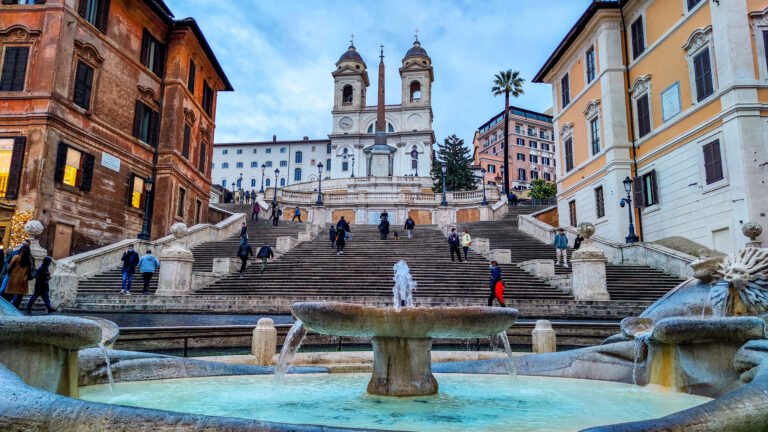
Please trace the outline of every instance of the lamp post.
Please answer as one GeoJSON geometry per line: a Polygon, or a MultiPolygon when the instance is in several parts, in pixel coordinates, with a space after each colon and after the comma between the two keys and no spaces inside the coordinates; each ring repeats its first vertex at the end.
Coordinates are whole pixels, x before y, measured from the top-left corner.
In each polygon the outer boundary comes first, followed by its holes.
{"type": "Polygon", "coordinates": [[[317,165],[319,177],[318,178],[319,185],[318,186],[318,194],[316,202],[316,205],[321,206],[323,205],[322,194],[321,185],[322,187],[322,174],[324,166],[321,162],[317,165]]]}
{"type": "Polygon", "coordinates": [[[353,178],[355,177],[354,174],[355,158],[354,154],[351,158],[352,162],[351,171],[351,176],[349,177],[353,178]]]}
{"type": "Polygon", "coordinates": [[[485,185],[485,177],[486,171],[483,167],[480,171],[481,173],[481,178],[483,190],[483,199],[481,204],[484,206],[487,206],[486,190],[485,185]]]}
{"type": "Polygon", "coordinates": [[[263,194],[264,192],[264,178],[266,165],[263,163],[261,166],[262,171],[261,182],[261,187],[259,192],[263,194]]]}
{"type": "Polygon", "coordinates": [[[274,172],[275,172],[275,181],[274,194],[272,202],[273,207],[276,206],[277,202],[277,185],[279,172],[280,172],[278,168],[276,168],[274,172]]]}
{"type": "Polygon", "coordinates": [[[628,175],[623,182],[623,184],[628,197],[622,199],[619,205],[623,208],[625,205],[628,207],[629,227],[629,233],[625,240],[626,240],[626,243],[634,243],[639,241],[638,237],[635,233],[635,229],[633,224],[632,207],[631,203],[632,203],[631,193],[632,191],[632,180],[628,175]]]}
{"type": "Polygon", "coordinates": [[[152,177],[148,177],[144,182],[145,197],[144,208],[144,215],[143,219],[142,230],[139,234],[137,238],[141,240],[150,240],[151,234],[151,201],[154,181],[152,177]]]}
{"type": "Polygon", "coordinates": [[[441,206],[446,207],[448,206],[446,195],[446,180],[447,164],[445,161],[441,162],[442,180],[442,197],[441,206]]]}

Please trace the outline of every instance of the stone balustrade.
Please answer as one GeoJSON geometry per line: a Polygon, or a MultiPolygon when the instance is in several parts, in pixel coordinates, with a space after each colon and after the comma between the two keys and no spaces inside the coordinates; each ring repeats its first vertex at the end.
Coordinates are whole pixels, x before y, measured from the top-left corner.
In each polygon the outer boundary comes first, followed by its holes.
{"type": "MultiPolygon", "coordinates": [[[[326,206],[357,204],[363,203],[386,204],[419,204],[431,206],[439,206],[442,201],[442,193],[411,192],[407,191],[393,192],[378,192],[362,191],[342,193],[336,191],[323,193],[323,201],[326,206]]],[[[278,189],[277,193],[278,201],[283,205],[313,205],[317,200],[317,192],[295,191],[278,189]]],[[[483,191],[464,191],[460,192],[448,192],[445,197],[449,205],[464,204],[481,204],[483,196],[483,191]]],[[[488,189],[486,193],[487,201],[496,202],[492,207],[492,212],[495,213],[503,208],[506,209],[505,202],[499,204],[500,195],[497,189],[488,189]]],[[[271,201],[274,196],[275,190],[271,189],[265,193],[265,201],[271,201]]]]}
{"type": "MultiPolygon", "coordinates": [[[[604,253],[608,261],[613,264],[630,264],[645,265],[662,271],[668,274],[681,278],[692,278],[693,272],[689,266],[696,258],[692,256],[663,246],[651,243],[639,243],[629,244],[613,242],[598,236],[592,236],[593,246],[604,253]]],[[[556,228],[535,218],[535,214],[518,216],[518,229],[547,244],[553,244],[556,228]]],[[[563,226],[571,244],[577,235],[576,228],[563,226]]]]}

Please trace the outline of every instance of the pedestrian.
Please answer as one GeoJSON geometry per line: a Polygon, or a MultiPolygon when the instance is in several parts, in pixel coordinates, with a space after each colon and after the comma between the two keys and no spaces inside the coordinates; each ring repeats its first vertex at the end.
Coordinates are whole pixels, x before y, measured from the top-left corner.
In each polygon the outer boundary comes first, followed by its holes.
{"type": "Polygon", "coordinates": [[[234,192],[234,200],[235,204],[241,203],[240,202],[240,198],[241,192],[238,190],[234,192]]]}
{"type": "Polygon", "coordinates": [[[139,270],[142,276],[143,286],[142,295],[149,295],[149,286],[154,273],[160,267],[160,263],[156,256],[153,255],[151,250],[147,249],[145,254],[139,261],[139,270]]]}
{"type": "Polygon", "coordinates": [[[40,266],[35,273],[35,282],[33,295],[30,298],[25,308],[28,315],[31,315],[31,308],[39,297],[42,297],[44,304],[45,304],[47,313],[51,313],[56,310],[51,305],[49,294],[49,282],[51,278],[50,265],[52,263],[52,259],[50,256],[46,256],[40,266]]]}
{"type": "Polygon", "coordinates": [[[339,231],[348,231],[349,229],[349,225],[344,216],[341,216],[339,221],[337,222],[336,226],[336,230],[339,231]]]}
{"type": "Polygon", "coordinates": [[[578,233],[576,238],[575,238],[573,250],[577,250],[579,249],[581,244],[584,240],[584,238],[579,234],[578,233]]]}
{"type": "Polygon", "coordinates": [[[30,248],[26,245],[22,245],[17,254],[11,260],[8,266],[8,282],[6,292],[13,295],[11,302],[16,308],[20,307],[23,298],[28,292],[28,281],[34,279],[34,262],[31,256],[30,248]]]}
{"type": "Polygon", "coordinates": [[[299,206],[296,206],[294,211],[294,215],[292,219],[292,221],[295,221],[297,217],[300,223],[302,223],[301,216],[301,211],[299,206]]]}
{"type": "Polygon", "coordinates": [[[242,222],[241,227],[240,235],[241,241],[242,242],[243,240],[247,241],[248,237],[247,226],[246,222],[242,222]]]}
{"type": "Polygon", "coordinates": [[[250,193],[251,192],[246,190],[244,194],[245,200],[245,204],[250,204],[251,197],[250,193]]]}
{"type": "Polygon", "coordinates": [[[254,221],[258,222],[258,217],[261,210],[261,208],[258,202],[254,201],[253,205],[252,212],[251,220],[254,221]]]}
{"type": "Polygon", "coordinates": [[[567,252],[568,240],[563,228],[559,228],[555,236],[554,241],[554,245],[556,249],[556,256],[557,260],[556,265],[560,264],[561,256],[563,261],[563,267],[568,267],[567,258],[567,252]]]}
{"type": "Polygon", "coordinates": [[[256,256],[259,260],[260,258],[262,262],[260,270],[262,276],[267,267],[268,260],[274,257],[274,254],[267,241],[263,245],[259,250],[256,256]]]}
{"type": "Polygon", "coordinates": [[[387,218],[382,217],[379,226],[378,224],[378,228],[380,235],[380,239],[382,240],[386,240],[389,233],[389,225],[390,225],[387,219],[387,218]]]}
{"type": "Polygon", "coordinates": [[[388,220],[388,212],[385,210],[381,213],[380,218],[380,219],[384,220],[388,220]]]}
{"type": "Polygon", "coordinates": [[[135,271],[135,269],[139,262],[139,257],[138,253],[134,251],[133,245],[129,245],[127,251],[122,256],[121,261],[123,262],[122,269],[122,275],[121,294],[126,295],[130,295],[130,291],[135,271]]]}
{"type": "Polygon", "coordinates": [[[468,261],[468,252],[469,248],[472,244],[471,237],[467,229],[468,228],[464,228],[463,233],[460,238],[460,243],[463,250],[465,261],[468,261]]]}
{"type": "Polygon", "coordinates": [[[399,240],[400,237],[398,232],[394,230],[393,235],[394,240],[399,240]]]}
{"type": "Polygon", "coordinates": [[[237,254],[238,257],[241,261],[241,266],[239,271],[241,279],[242,278],[247,266],[248,256],[254,257],[253,251],[251,247],[245,239],[240,245],[237,254]]]}
{"type": "Polygon", "coordinates": [[[450,233],[448,237],[448,241],[450,249],[451,257],[452,262],[455,261],[454,254],[458,257],[458,261],[462,263],[461,254],[459,248],[460,244],[460,240],[458,235],[456,232],[456,228],[452,228],[450,233]]]}
{"type": "Polygon", "coordinates": [[[404,229],[406,230],[408,235],[408,239],[412,239],[413,237],[413,233],[415,226],[415,221],[409,216],[406,220],[404,225],[404,229]]]}
{"type": "MultiPolygon", "coordinates": [[[[0,293],[6,300],[10,302],[14,296],[11,294],[6,292],[7,285],[9,280],[8,267],[12,258],[18,254],[23,246],[30,247],[31,242],[27,239],[24,239],[16,248],[12,249],[9,253],[5,254],[4,259],[2,263],[3,267],[2,272],[3,277],[2,280],[2,284],[0,284],[0,293]]],[[[34,267],[34,258],[32,257],[32,267],[34,267]]]]}
{"type": "Polygon", "coordinates": [[[488,300],[488,306],[493,306],[493,300],[497,300],[502,307],[506,307],[503,298],[503,282],[501,278],[501,270],[499,266],[497,261],[491,261],[490,270],[491,275],[490,278],[490,292],[488,300]]]}
{"type": "Polygon", "coordinates": [[[511,193],[510,196],[510,201],[511,205],[516,206],[517,206],[519,201],[517,195],[513,193],[511,193]]]}
{"type": "Polygon", "coordinates": [[[329,232],[331,245],[332,249],[335,248],[335,243],[337,232],[335,226],[331,225],[330,228],[329,232]]]}
{"type": "Polygon", "coordinates": [[[272,221],[272,225],[276,227],[279,223],[280,216],[282,215],[282,210],[277,206],[273,206],[272,215],[271,214],[272,221]]]}
{"type": "Polygon", "coordinates": [[[338,230],[337,228],[336,243],[336,247],[337,255],[339,255],[343,254],[343,250],[346,244],[345,231],[344,229],[338,230]]]}

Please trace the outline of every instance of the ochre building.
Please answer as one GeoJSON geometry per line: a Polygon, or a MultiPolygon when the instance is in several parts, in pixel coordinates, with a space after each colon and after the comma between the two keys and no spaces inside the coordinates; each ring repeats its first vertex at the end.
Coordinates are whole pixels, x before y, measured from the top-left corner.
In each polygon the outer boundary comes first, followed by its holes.
{"type": "Polygon", "coordinates": [[[9,246],[11,221],[40,220],[46,228],[39,240],[56,259],[138,235],[155,238],[166,235],[171,224],[177,221],[193,224],[206,220],[210,189],[210,172],[217,92],[233,90],[196,22],[190,18],[177,20],[161,0],[91,0],[3,1],[0,9],[0,193],[0,230],[5,246],[9,246]]]}
{"type": "MultiPolygon", "coordinates": [[[[621,198],[628,196],[623,183],[629,176],[638,235],[647,242],[677,236],[729,253],[747,241],[740,231],[743,224],[752,220],[768,228],[768,50],[768,0],[605,0],[593,2],[561,42],[533,80],[553,85],[554,121],[558,151],[558,205],[560,224],[566,226],[585,221],[595,223],[598,235],[620,242],[628,236],[629,217],[627,208],[620,208],[621,198]]],[[[768,241],[765,231],[761,240],[768,241]]]]}

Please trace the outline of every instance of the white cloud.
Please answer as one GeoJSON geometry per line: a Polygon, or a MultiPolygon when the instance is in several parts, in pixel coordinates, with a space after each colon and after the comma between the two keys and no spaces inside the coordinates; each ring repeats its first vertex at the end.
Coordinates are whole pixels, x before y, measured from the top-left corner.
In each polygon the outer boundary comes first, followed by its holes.
{"type": "MultiPolygon", "coordinates": [[[[426,0],[422,1],[392,0],[385,1],[297,0],[275,2],[264,0],[242,0],[235,2],[204,0],[166,0],[177,17],[192,16],[198,21],[235,89],[234,93],[219,93],[216,142],[269,140],[275,133],[279,139],[322,138],[330,132],[333,84],[331,73],[338,58],[347,48],[350,33],[355,33],[355,44],[367,63],[372,83],[377,83],[378,45],[385,44],[387,103],[399,103],[400,85],[398,70],[401,58],[411,46],[415,29],[419,29],[420,38],[433,60],[435,79],[433,90],[434,129],[438,140],[455,133],[469,144],[477,127],[503,109],[503,100],[490,94],[492,76],[501,69],[520,70],[526,79],[530,80],[588,4],[590,0],[525,0],[461,1],[426,0]]],[[[526,108],[543,111],[551,106],[550,86],[526,83],[525,95],[512,103],[526,108]]],[[[369,102],[375,104],[375,89],[371,89],[369,102]]]]}

